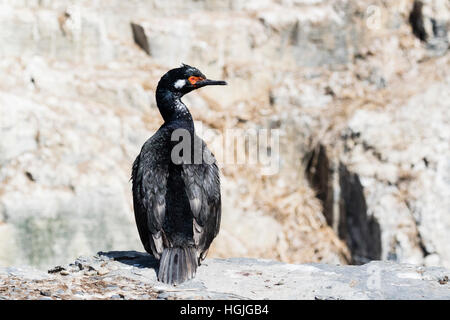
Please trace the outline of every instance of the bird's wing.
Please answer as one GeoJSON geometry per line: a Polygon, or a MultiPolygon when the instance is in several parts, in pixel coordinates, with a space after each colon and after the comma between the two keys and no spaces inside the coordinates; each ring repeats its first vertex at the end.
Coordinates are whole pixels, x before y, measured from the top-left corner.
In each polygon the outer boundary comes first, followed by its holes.
{"type": "Polygon", "coordinates": [[[203,260],[213,239],[217,236],[220,227],[221,213],[221,206],[220,183],[219,170],[213,154],[208,149],[203,141],[200,142],[203,147],[203,153],[204,157],[202,163],[198,164],[183,164],[182,177],[184,181],[186,193],[190,203],[190,207],[194,218],[193,227],[194,240],[196,245],[200,250],[200,259],[203,260]]]}
{"type": "Polygon", "coordinates": [[[147,252],[152,253],[156,258],[160,258],[163,250],[163,233],[162,228],[166,210],[166,204],[165,199],[168,173],[169,175],[167,157],[159,144],[164,143],[163,132],[159,131],[145,143],[139,155],[134,162],[132,171],[133,189],[133,198],[135,217],[140,237],[147,252]]]}

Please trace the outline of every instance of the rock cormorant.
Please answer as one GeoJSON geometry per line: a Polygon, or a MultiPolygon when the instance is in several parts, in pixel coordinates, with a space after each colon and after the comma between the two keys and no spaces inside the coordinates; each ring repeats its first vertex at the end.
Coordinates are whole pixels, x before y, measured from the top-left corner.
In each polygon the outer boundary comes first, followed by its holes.
{"type": "Polygon", "coordinates": [[[159,81],[156,92],[157,106],[165,122],[152,137],[145,142],[133,165],[132,172],[134,213],[140,238],[146,251],[159,260],[158,281],[176,285],[194,277],[198,266],[205,257],[212,241],[219,232],[221,216],[221,202],[219,172],[214,156],[209,151],[204,141],[195,134],[193,119],[188,109],[181,99],[187,93],[208,85],[226,85],[225,81],[208,80],[197,68],[183,64],[181,67],[168,71],[159,81]],[[176,140],[182,136],[174,132],[188,133],[189,141],[176,140]],[[179,143],[185,143],[180,152],[173,152],[179,143]],[[196,155],[200,151],[200,162],[196,155]]]}

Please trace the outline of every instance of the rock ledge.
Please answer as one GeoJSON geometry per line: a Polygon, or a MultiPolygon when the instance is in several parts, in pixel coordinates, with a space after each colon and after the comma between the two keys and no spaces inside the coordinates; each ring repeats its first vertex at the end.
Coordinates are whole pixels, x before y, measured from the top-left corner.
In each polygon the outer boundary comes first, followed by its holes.
{"type": "Polygon", "coordinates": [[[157,282],[155,270],[157,262],[147,254],[133,251],[98,252],[94,257],[81,257],[69,265],[56,267],[46,272],[26,267],[0,267],[0,299],[194,299],[450,299],[449,270],[435,267],[425,267],[376,261],[360,266],[337,266],[321,264],[289,264],[268,260],[241,258],[219,259],[207,259],[198,270],[196,278],[177,287],[168,286],[157,282]]]}

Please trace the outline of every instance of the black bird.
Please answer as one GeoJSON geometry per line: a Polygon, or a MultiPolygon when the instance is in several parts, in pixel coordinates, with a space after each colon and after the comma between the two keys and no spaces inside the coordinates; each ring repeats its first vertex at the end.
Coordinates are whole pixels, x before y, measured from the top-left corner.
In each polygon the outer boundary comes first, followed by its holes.
{"type": "Polygon", "coordinates": [[[176,285],[194,277],[198,266],[205,257],[212,241],[219,232],[221,216],[221,201],[219,171],[214,156],[208,149],[204,141],[195,134],[193,119],[188,109],[181,99],[187,93],[208,85],[226,85],[225,81],[208,80],[197,68],[184,64],[179,68],[170,70],[159,81],[156,92],[157,106],[165,122],[152,137],[145,142],[140,153],[134,162],[132,170],[134,212],[140,238],[146,251],[159,260],[158,281],[176,285]],[[175,139],[182,137],[181,133],[187,133],[190,139],[188,143],[175,139]],[[188,146],[177,153],[181,143],[188,146]],[[199,153],[202,157],[196,157],[199,153]]]}

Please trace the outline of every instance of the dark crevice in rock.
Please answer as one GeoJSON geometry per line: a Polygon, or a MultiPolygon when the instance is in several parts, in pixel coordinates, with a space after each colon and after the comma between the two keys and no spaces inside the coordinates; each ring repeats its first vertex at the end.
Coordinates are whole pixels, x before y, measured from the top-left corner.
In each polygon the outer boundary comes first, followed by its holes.
{"type": "Polygon", "coordinates": [[[338,230],[338,234],[340,238],[345,240],[352,254],[353,264],[362,264],[372,260],[380,260],[381,256],[381,229],[379,224],[373,216],[369,216],[367,210],[367,206],[362,186],[358,175],[349,171],[346,166],[341,163],[339,166],[340,205],[339,207],[340,215],[338,230]]]}
{"type": "Polygon", "coordinates": [[[448,30],[448,22],[445,20],[439,20],[433,17],[424,15],[424,6],[430,6],[431,4],[423,2],[419,0],[415,0],[409,16],[409,22],[411,26],[413,34],[422,41],[426,43],[427,49],[432,50],[435,54],[440,55],[445,54],[449,47],[447,34],[448,30]]]}
{"type": "Polygon", "coordinates": [[[134,42],[143,50],[149,55],[151,55],[150,49],[147,37],[145,31],[141,25],[133,23],[131,23],[132,30],[134,42]]]}
{"type": "Polygon", "coordinates": [[[361,264],[366,263],[372,260],[381,260],[381,229],[379,223],[374,217],[369,215],[363,188],[358,175],[349,171],[347,167],[342,163],[334,164],[327,155],[326,149],[323,145],[319,145],[308,154],[306,165],[306,175],[309,182],[316,192],[317,198],[321,201],[323,208],[323,213],[328,225],[330,225],[341,239],[345,241],[351,253],[351,264],[361,264]]]}
{"type": "Polygon", "coordinates": [[[425,245],[421,235],[420,234],[419,232],[418,234],[419,248],[421,249],[423,256],[423,257],[427,257],[428,255],[432,254],[432,253],[428,251],[425,245]]]}
{"type": "Polygon", "coordinates": [[[31,173],[28,171],[26,171],[25,174],[28,179],[33,182],[36,182],[36,180],[32,174],[33,173],[31,173]]]}
{"type": "Polygon", "coordinates": [[[413,34],[422,41],[427,41],[427,37],[428,37],[424,26],[423,15],[422,13],[423,5],[422,1],[416,1],[418,0],[414,1],[414,2],[412,10],[409,16],[409,22],[411,26],[413,34]]]}
{"type": "MultiPolygon", "coordinates": [[[[418,243],[418,246],[420,249],[424,258],[429,255],[433,254],[435,252],[430,252],[426,247],[425,243],[421,234],[419,230],[417,230],[417,235],[416,235],[418,243]]],[[[420,221],[419,221],[415,218],[414,217],[414,213],[413,215],[414,209],[412,205],[411,205],[410,201],[405,200],[404,202],[410,213],[413,218],[414,218],[417,225],[420,225],[420,221]]]]}
{"type": "Polygon", "coordinates": [[[307,179],[316,192],[316,197],[321,201],[323,208],[323,213],[328,225],[333,226],[333,193],[331,179],[332,175],[330,171],[330,162],[327,156],[325,147],[321,144],[314,148],[309,157],[306,167],[307,179]]]}

